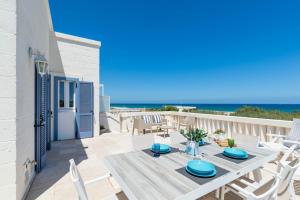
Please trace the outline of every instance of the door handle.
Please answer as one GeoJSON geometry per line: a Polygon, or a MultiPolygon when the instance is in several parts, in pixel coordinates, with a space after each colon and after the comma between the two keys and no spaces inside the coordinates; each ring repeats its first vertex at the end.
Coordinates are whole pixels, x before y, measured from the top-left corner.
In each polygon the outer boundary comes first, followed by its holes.
{"type": "Polygon", "coordinates": [[[41,124],[34,124],[34,126],[35,128],[40,127],[44,127],[46,125],[43,123],[41,124]]]}

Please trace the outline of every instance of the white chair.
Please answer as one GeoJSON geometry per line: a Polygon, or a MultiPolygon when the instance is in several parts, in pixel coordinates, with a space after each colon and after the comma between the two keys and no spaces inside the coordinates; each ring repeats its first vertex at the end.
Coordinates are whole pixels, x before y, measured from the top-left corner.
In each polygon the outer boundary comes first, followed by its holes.
{"type": "MultiPolygon", "coordinates": [[[[267,136],[271,137],[273,139],[269,142],[261,142],[260,145],[264,148],[274,151],[279,152],[281,152],[282,156],[279,156],[277,160],[274,161],[274,163],[278,164],[279,160],[284,161],[288,159],[290,157],[294,158],[296,155],[296,157],[300,157],[299,148],[300,150],[300,119],[294,119],[293,124],[291,130],[287,136],[283,135],[273,134],[268,134],[267,136]]],[[[295,180],[298,186],[300,182],[300,171],[299,169],[294,177],[294,182],[295,180]]],[[[298,188],[296,189],[298,194],[300,193],[300,187],[296,187],[298,188]]]]}
{"type": "Polygon", "coordinates": [[[151,146],[154,142],[154,135],[152,134],[146,134],[142,135],[132,135],[132,142],[133,150],[137,151],[140,150],[146,149],[151,147],[151,146]]]}
{"type": "Polygon", "coordinates": [[[257,148],[259,144],[259,137],[257,136],[246,135],[244,134],[233,133],[232,136],[232,137],[235,141],[235,144],[238,146],[245,146],[251,148],[257,148]]]}
{"type": "Polygon", "coordinates": [[[299,158],[297,158],[290,162],[280,162],[280,170],[279,168],[281,178],[280,185],[278,191],[278,198],[283,200],[285,199],[289,199],[294,200],[295,198],[295,192],[293,183],[294,183],[293,179],[297,170],[298,169],[300,165],[299,158]]]}
{"type": "MultiPolygon", "coordinates": [[[[295,193],[293,183],[293,177],[296,171],[299,167],[300,163],[298,158],[297,158],[292,161],[288,162],[280,162],[280,166],[279,171],[275,172],[271,170],[264,168],[262,170],[276,177],[280,177],[279,186],[278,186],[275,199],[286,200],[288,199],[293,200],[295,199],[295,193]]],[[[259,183],[252,181],[252,180],[245,177],[243,177],[239,179],[230,184],[226,187],[225,191],[228,192],[229,190],[235,193],[240,195],[241,197],[246,198],[246,197],[245,193],[239,191],[239,188],[243,187],[242,189],[247,191],[249,192],[255,190],[257,194],[261,191],[266,191],[266,188],[270,181],[265,184],[259,187],[259,183]],[[260,188],[259,190],[257,189],[260,188]]]]}
{"type": "Polygon", "coordinates": [[[283,135],[273,134],[268,134],[266,135],[272,138],[270,142],[261,142],[260,145],[271,150],[279,152],[283,152],[284,154],[287,152],[300,149],[300,119],[294,119],[292,128],[290,132],[287,136],[283,135]]]}
{"type": "Polygon", "coordinates": [[[277,193],[279,186],[280,180],[280,176],[276,176],[271,179],[271,180],[264,184],[260,186],[258,186],[250,182],[245,181],[241,182],[236,181],[230,184],[225,187],[225,192],[231,191],[244,199],[251,200],[276,200],[277,198],[277,193]]]}
{"type": "MultiPolygon", "coordinates": [[[[70,159],[69,162],[70,162],[70,166],[69,170],[71,177],[71,179],[74,185],[77,192],[78,196],[80,200],[88,200],[88,197],[85,186],[99,181],[106,180],[110,178],[110,176],[109,174],[103,175],[105,176],[98,177],[94,179],[84,182],[83,181],[78,170],[76,165],[73,159],[70,159]]],[[[115,194],[113,194],[111,195],[106,197],[105,200],[118,200],[118,199],[115,194]]]]}

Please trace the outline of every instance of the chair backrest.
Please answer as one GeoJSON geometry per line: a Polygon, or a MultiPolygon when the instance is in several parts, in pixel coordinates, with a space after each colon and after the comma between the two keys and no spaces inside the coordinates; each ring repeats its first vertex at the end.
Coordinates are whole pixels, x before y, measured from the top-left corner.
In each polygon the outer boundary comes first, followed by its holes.
{"type": "Polygon", "coordinates": [[[278,196],[281,197],[286,197],[283,199],[290,199],[290,192],[289,188],[292,187],[293,187],[293,182],[292,180],[295,173],[300,165],[299,158],[297,158],[288,163],[289,164],[280,163],[281,166],[280,171],[280,178],[281,176],[280,185],[278,191],[278,196]]]}
{"type": "Polygon", "coordinates": [[[246,146],[252,148],[250,147],[256,148],[258,146],[259,142],[259,138],[258,136],[254,136],[242,134],[233,133],[232,136],[235,141],[236,145],[239,146],[246,146]]]}
{"type": "Polygon", "coordinates": [[[277,192],[280,182],[280,177],[278,176],[276,176],[269,181],[258,188],[251,193],[249,193],[247,199],[252,200],[273,200],[277,199],[277,192]]]}
{"type": "Polygon", "coordinates": [[[70,164],[69,170],[71,177],[71,179],[73,183],[78,194],[80,200],[88,200],[88,198],[85,187],[84,183],[81,177],[76,165],[73,158],[69,160],[70,164]]]}
{"type": "MultiPolygon", "coordinates": [[[[289,140],[300,141],[300,119],[295,119],[294,118],[293,123],[291,130],[287,136],[287,138],[285,139],[289,140]]],[[[288,143],[284,143],[285,146],[289,147],[293,145],[294,144],[288,143]]],[[[298,150],[300,147],[300,145],[298,145],[297,148],[298,150]]]]}
{"type": "Polygon", "coordinates": [[[154,142],[154,135],[152,134],[145,134],[143,135],[132,135],[132,143],[133,149],[137,151],[137,150],[141,150],[146,149],[151,147],[151,146],[154,142]]]}

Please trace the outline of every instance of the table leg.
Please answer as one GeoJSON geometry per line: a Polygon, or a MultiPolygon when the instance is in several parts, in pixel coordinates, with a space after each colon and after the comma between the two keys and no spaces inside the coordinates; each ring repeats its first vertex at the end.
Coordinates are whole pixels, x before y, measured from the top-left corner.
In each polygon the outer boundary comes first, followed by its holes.
{"type": "Polygon", "coordinates": [[[220,200],[224,200],[225,198],[225,186],[224,186],[220,188],[220,200]]]}
{"type": "Polygon", "coordinates": [[[218,200],[220,197],[220,189],[217,189],[215,193],[215,196],[218,200]]]}
{"type": "Polygon", "coordinates": [[[261,169],[257,169],[253,171],[254,180],[257,182],[260,182],[262,179],[261,169]]]}

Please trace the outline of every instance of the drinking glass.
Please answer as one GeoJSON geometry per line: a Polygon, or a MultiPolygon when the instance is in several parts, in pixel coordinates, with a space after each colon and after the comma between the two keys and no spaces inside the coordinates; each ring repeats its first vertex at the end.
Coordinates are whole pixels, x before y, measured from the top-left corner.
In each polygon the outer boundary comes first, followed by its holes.
{"type": "Polygon", "coordinates": [[[156,143],[153,145],[154,157],[159,157],[160,155],[160,144],[158,143],[156,143]]]}

